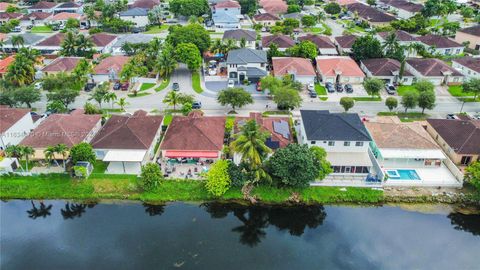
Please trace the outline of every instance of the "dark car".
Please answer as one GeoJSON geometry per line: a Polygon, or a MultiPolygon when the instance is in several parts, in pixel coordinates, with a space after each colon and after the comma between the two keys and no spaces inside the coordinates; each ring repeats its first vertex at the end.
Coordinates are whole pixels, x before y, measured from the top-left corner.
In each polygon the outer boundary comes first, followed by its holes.
{"type": "Polygon", "coordinates": [[[256,85],[256,91],[262,91],[261,84],[261,83],[259,80],[256,85]]]}
{"type": "Polygon", "coordinates": [[[202,105],[200,101],[197,101],[192,104],[192,109],[201,109],[201,108],[202,105]]]}
{"type": "Polygon", "coordinates": [[[177,91],[179,91],[179,84],[177,83],[173,83],[172,86],[172,90],[177,91]]]}
{"type": "Polygon", "coordinates": [[[93,90],[93,89],[96,85],[96,83],[87,83],[84,87],[84,91],[87,92],[89,92],[93,90]]]}
{"type": "Polygon", "coordinates": [[[121,85],[121,90],[123,91],[127,91],[129,87],[129,83],[127,82],[122,84],[121,85]]]}
{"type": "Polygon", "coordinates": [[[385,87],[386,92],[391,95],[395,94],[396,93],[396,89],[394,85],[392,84],[386,84],[385,87]]]}
{"type": "Polygon", "coordinates": [[[348,84],[347,83],[344,87],[344,88],[347,94],[348,93],[353,93],[353,89],[352,85],[348,84]]]}
{"type": "Polygon", "coordinates": [[[113,90],[120,90],[121,86],[121,83],[120,82],[116,82],[113,87],[113,90]]]}
{"type": "Polygon", "coordinates": [[[329,93],[334,93],[335,91],[334,85],[332,83],[328,82],[325,84],[325,86],[326,88],[329,93]]]}
{"type": "Polygon", "coordinates": [[[335,87],[336,91],[339,92],[343,92],[344,89],[342,85],[340,84],[336,84],[335,87]]]}
{"type": "Polygon", "coordinates": [[[312,98],[316,98],[317,97],[317,93],[314,91],[309,91],[309,96],[312,98]]]}

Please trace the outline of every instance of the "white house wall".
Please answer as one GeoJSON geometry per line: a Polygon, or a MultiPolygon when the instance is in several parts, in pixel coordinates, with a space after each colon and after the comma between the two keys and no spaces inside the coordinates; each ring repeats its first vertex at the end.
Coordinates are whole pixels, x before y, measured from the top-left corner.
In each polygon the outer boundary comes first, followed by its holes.
{"type": "Polygon", "coordinates": [[[3,150],[9,145],[18,145],[34,128],[34,124],[30,113],[26,113],[22,118],[9,128],[6,132],[1,135],[0,146],[3,150]]]}

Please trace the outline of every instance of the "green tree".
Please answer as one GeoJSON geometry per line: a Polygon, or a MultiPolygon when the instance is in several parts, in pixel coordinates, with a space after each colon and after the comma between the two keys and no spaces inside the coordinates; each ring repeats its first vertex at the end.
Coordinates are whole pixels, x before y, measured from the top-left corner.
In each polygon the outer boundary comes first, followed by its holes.
{"type": "Polygon", "coordinates": [[[92,164],[94,164],[96,160],[96,156],[94,151],[92,147],[89,143],[85,142],[83,142],[73,146],[70,150],[70,157],[73,165],[80,161],[90,162],[92,164]]]}
{"type": "Polygon", "coordinates": [[[273,57],[277,57],[284,56],[284,53],[280,51],[279,50],[278,45],[274,43],[271,43],[269,46],[269,50],[267,52],[267,57],[270,62],[272,58],[273,57]]]}
{"type": "Polygon", "coordinates": [[[51,164],[51,162],[53,159],[58,166],[57,160],[56,162],[55,157],[55,147],[53,146],[49,146],[45,148],[43,152],[44,154],[45,160],[47,161],[48,165],[49,168],[51,164]]]}
{"type": "Polygon", "coordinates": [[[7,71],[5,78],[7,82],[15,86],[21,86],[30,84],[34,81],[34,77],[36,72],[35,65],[40,63],[39,59],[40,53],[38,50],[26,48],[20,48],[15,56],[13,63],[8,66],[7,71]]]}
{"type": "Polygon", "coordinates": [[[202,63],[202,60],[200,52],[196,45],[191,43],[181,43],[176,46],[175,53],[177,60],[186,64],[190,70],[194,71],[199,69],[202,63]]]}
{"type": "Polygon", "coordinates": [[[11,38],[11,43],[13,47],[15,47],[19,48],[21,45],[23,48],[24,44],[24,40],[23,36],[17,35],[13,35],[11,38]]]}
{"type": "Polygon", "coordinates": [[[25,159],[26,162],[25,163],[27,173],[29,170],[29,160],[30,156],[32,156],[35,152],[34,148],[30,146],[19,146],[21,147],[21,151],[22,155],[25,159]]]}
{"type": "Polygon", "coordinates": [[[297,90],[290,87],[282,87],[274,92],[273,97],[273,101],[277,104],[277,108],[281,110],[292,110],[301,106],[302,100],[301,96],[297,90]]]}
{"type": "Polygon", "coordinates": [[[417,82],[412,86],[420,93],[425,92],[434,92],[435,86],[429,81],[425,80],[421,80],[417,82]]]}
{"type": "Polygon", "coordinates": [[[375,96],[379,96],[379,94],[384,84],[382,80],[375,78],[368,78],[364,80],[363,85],[364,87],[366,92],[373,97],[375,96]]]}
{"type": "Polygon", "coordinates": [[[176,91],[170,91],[165,97],[162,102],[170,106],[173,106],[173,109],[176,110],[176,105],[188,103],[193,103],[194,101],[192,96],[187,94],[179,93],[176,91]]]}
{"type": "Polygon", "coordinates": [[[392,97],[388,97],[385,102],[385,104],[388,108],[390,112],[391,111],[396,108],[397,108],[398,104],[398,100],[396,98],[392,97]]]}
{"type": "Polygon", "coordinates": [[[271,75],[267,75],[261,79],[261,83],[262,89],[263,91],[268,89],[272,93],[277,89],[283,86],[282,80],[279,79],[271,75]]]}
{"type": "Polygon", "coordinates": [[[60,54],[64,56],[68,56],[85,57],[91,58],[94,52],[94,47],[95,45],[92,40],[91,37],[87,37],[82,34],[78,34],[71,31],[68,31],[65,36],[64,40],[62,41],[61,46],[60,54]]]}
{"type": "Polygon", "coordinates": [[[354,104],[355,103],[353,98],[349,97],[342,97],[340,100],[340,105],[344,108],[345,112],[348,112],[349,109],[353,108],[354,104]]]}
{"type": "Polygon", "coordinates": [[[457,10],[457,5],[455,1],[451,0],[428,0],[424,3],[424,7],[421,12],[423,16],[427,17],[440,16],[446,16],[453,13],[457,10]]]}
{"type": "Polygon", "coordinates": [[[469,182],[472,185],[478,190],[480,191],[480,161],[476,161],[469,165],[465,170],[465,181],[469,182]]]}
{"type": "Polygon", "coordinates": [[[397,38],[396,34],[393,30],[391,33],[389,33],[385,39],[385,40],[382,45],[382,48],[385,53],[385,56],[391,58],[397,58],[393,56],[396,56],[400,49],[400,45],[397,38]]]}
{"type": "Polygon", "coordinates": [[[35,90],[33,86],[24,86],[18,88],[14,90],[14,97],[16,101],[20,104],[21,104],[25,103],[29,109],[30,107],[31,109],[31,104],[37,102],[41,100],[41,94],[39,90],[35,90]]]}
{"type": "Polygon", "coordinates": [[[54,146],[54,152],[62,156],[63,165],[64,171],[66,168],[65,161],[67,157],[69,148],[64,144],[56,144],[58,145],[54,146]]]}
{"type": "Polygon", "coordinates": [[[352,50],[353,56],[355,60],[360,61],[365,59],[378,58],[383,58],[382,47],[380,41],[371,35],[364,36],[358,37],[355,41],[352,46],[352,50]]]}
{"type": "Polygon", "coordinates": [[[243,14],[254,15],[258,8],[258,4],[256,0],[240,0],[238,1],[241,7],[241,14],[243,14]]]}
{"type": "Polygon", "coordinates": [[[68,89],[56,89],[48,93],[47,94],[47,98],[49,102],[57,101],[61,102],[64,106],[67,109],[69,105],[74,102],[77,96],[79,96],[80,92],[81,91],[77,90],[66,88],[68,89]]]}
{"type": "Polygon", "coordinates": [[[117,99],[117,95],[113,92],[108,92],[104,97],[104,101],[108,103],[111,103],[111,107],[112,109],[115,102],[117,99]]]}
{"type": "Polygon", "coordinates": [[[163,51],[159,54],[156,60],[155,67],[155,69],[162,78],[166,78],[170,76],[173,72],[177,66],[177,62],[174,56],[174,51],[173,47],[169,44],[164,47],[163,51]]]}
{"type": "Polygon", "coordinates": [[[169,1],[169,10],[177,15],[181,15],[186,17],[195,16],[199,17],[205,14],[206,14],[210,11],[209,6],[207,0],[171,0],[173,1],[169,1]]]}
{"type": "Polygon", "coordinates": [[[283,25],[285,26],[294,28],[298,28],[300,26],[300,22],[296,19],[292,18],[286,18],[285,20],[284,18],[283,25]]]}
{"type": "Polygon", "coordinates": [[[474,96],[474,100],[476,100],[476,98],[480,93],[480,78],[471,78],[463,84],[462,88],[462,92],[468,94],[472,93],[474,96]]]}
{"type": "Polygon", "coordinates": [[[212,164],[209,170],[206,175],[206,181],[205,186],[208,192],[214,196],[219,197],[223,195],[229,189],[231,184],[231,180],[228,172],[229,162],[226,160],[219,159],[212,164]]]}
{"type": "Polygon", "coordinates": [[[315,43],[312,42],[308,40],[303,40],[305,41],[302,41],[298,44],[287,49],[287,53],[291,56],[297,57],[308,58],[312,60],[318,55],[318,49],[315,43]]]}
{"type": "Polygon", "coordinates": [[[469,18],[473,18],[474,14],[474,9],[470,7],[463,7],[460,12],[464,19],[467,18],[467,19],[469,18]]]}
{"type": "Polygon", "coordinates": [[[230,105],[232,106],[232,110],[235,111],[235,108],[240,108],[248,104],[253,104],[253,100],[251,94],[242,88],[236,87],[234,88],[228,88],[220,91],[217,97],[217,101],[223,106],[230,105]]]}
{"type": "Polygon", "coordinates": [[[147,191],[150,191],[156,189],[161,184],[164,179],[163,174],[159,166],[155,163],[146,163],[148,164],[143,165],[141,169],[141,175],[139,179],[139,183],[142,188],[147,191]]]}
{"type": "Polygon", "coordinates": [[[101,108],[102,102],[105,101],[105,98],[109,92],[108,90],[109,84],[107,83],[103,83],[95,88],[95,89],[90,96],[89,100],[94,100],[98,103],[100,108],[101,108]]]}
{"type": "Polygon", "coordinates": [[[288,13],[292,13],[301,12],[301,7],[298,5],[292,4],[294,5],[288,5],[287,12],[288,13]]]}
{"type": "Polygon", "coordinates": [[[175,47],[181,43],[190,43],[195,44],[200,51],[202,53],[207,50],[210,46],[211,41],[209,32],[201,25],[197,24],[190,24],[185,26],[176,25],[169,28],[169,33],[166,39],[167,42],[171,44],[175,47]]]}
{"type": "Polygon", "coordinates": [[[413,109],[417,106],[418,102],[418,96],[417,92],[413,91],[407,91],[402,97],[401,103],[402,105],[405,109],[405,113],[406,113],[408,109],[413,109]]]}
{"type": "Polygon", "coordinates": [[[100,109],[99,109],[93,104],[89,102],[87,102],[84,104],[84,108],[85,114],[98,114],[102,113],[100,109]]]}
{"type": "Polygon", "coordinates": [[[425,109],[429,109],[429,110],[433,109],[436,105],[436,99],[435,92],[430,90],[431,91],[423,91],[419,93],[418,98],[418,105],[421,109],[422,107],[422,114],[423,114],[425,109]]]}
{"type": "Polygon", "coordinates": [[[376,0],[367,0],[367,4],[371,6],[375,6],[376,4],[376,0]]]}
{"type": "Polygon", "coordinates": [[[183,103],[182,108],[182,113],[185,117],[186,116],[193,110],[193,106],[192,103],[188,102],[184,102],[186,103],[183,103]]]}
{"type": "Polygon", "coordinates": [[[339,4],[335,2],[330,2],[326,5],[325,5],[324,9],[327,14],[339,14],[341,12],[341,8],[339,4]]]}
{"type": "Polygon", "coordinates": [[[303,144],[289,144],[287,147],[278,149],[275,152],[268,160],[266,166],[268,171],[272,178],[273,182],[280,186],[295,187],[306,187],[320,175],[317,159],[313,152],[309,150],[308,146],[303,144]]]}
{"type": "Polygon", "coordinates": [[[303,26],[307,27],[311,27],[315,25],[317,22],[317,18],[314,16],[310,15],[306,15],[302,17],[301,21],[303,26]]]}
{"type": "Polygon", "coordinates": [[[47,103],[47,111],[55,113],[64,113],[68,112],[68,108],[66,107],[65,106],[61,101],[57,100],[52,100],[47,103]]]}
{"type": "Polygon", "coordinates": [[[126,110],[125,109],[125,106],[128,106],[129,104],[126,100],[126,98],[124,97],[121,98],[115,103],[120,106],[122,111],[126,110]]]}
{"type": "Polygon", "coordinates": [[[77,29],[80,27],[80,23],[79,20],[73,18],[69,18],[66,22],[65,27],[65,29],[71,30],[72,29],[77,29]]]}
{"type": "Polygon", "coordinates": [[[312,146],[311,145],[310,150],[314,155],[316,157],[316,161],[315,161],[319,170],[319,174],[317,178],[318,180],[322,180],[329,174],[333,172],[333,170],[330,163],[326,158],[327,158],[327,154],[324,148],[323,148],[316,146],[312,146]]]}

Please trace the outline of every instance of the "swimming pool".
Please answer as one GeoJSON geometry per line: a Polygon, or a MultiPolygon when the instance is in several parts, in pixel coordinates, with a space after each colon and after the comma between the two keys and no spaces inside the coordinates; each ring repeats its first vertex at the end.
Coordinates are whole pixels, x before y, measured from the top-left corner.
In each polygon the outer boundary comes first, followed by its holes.
{"type": "Polygon", "coordinates": [[[421,180],[415,170],[411,170],[407,169],[408,170],[386,170],[385,172],[389,179],[394,180],[421,180]]]}

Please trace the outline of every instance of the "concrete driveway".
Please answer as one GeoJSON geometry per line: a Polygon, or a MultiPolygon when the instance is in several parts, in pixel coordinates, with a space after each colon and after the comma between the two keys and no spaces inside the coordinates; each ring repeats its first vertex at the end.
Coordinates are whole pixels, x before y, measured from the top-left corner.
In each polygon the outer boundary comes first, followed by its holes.
{"type": "MultiPolygon", "coordinates": [[[[216,82],[205,82],[206,88],[211,91],[217,93],[222,90],[227,88],[228,81],[218,81],[216,82]]],[[[256,84],[245,85],[239,84],[235,84],[235,87],[239,87],[242,88],[248,92],[252,94],[261,94],[261,92],[256,91],[256,84]]]]}

